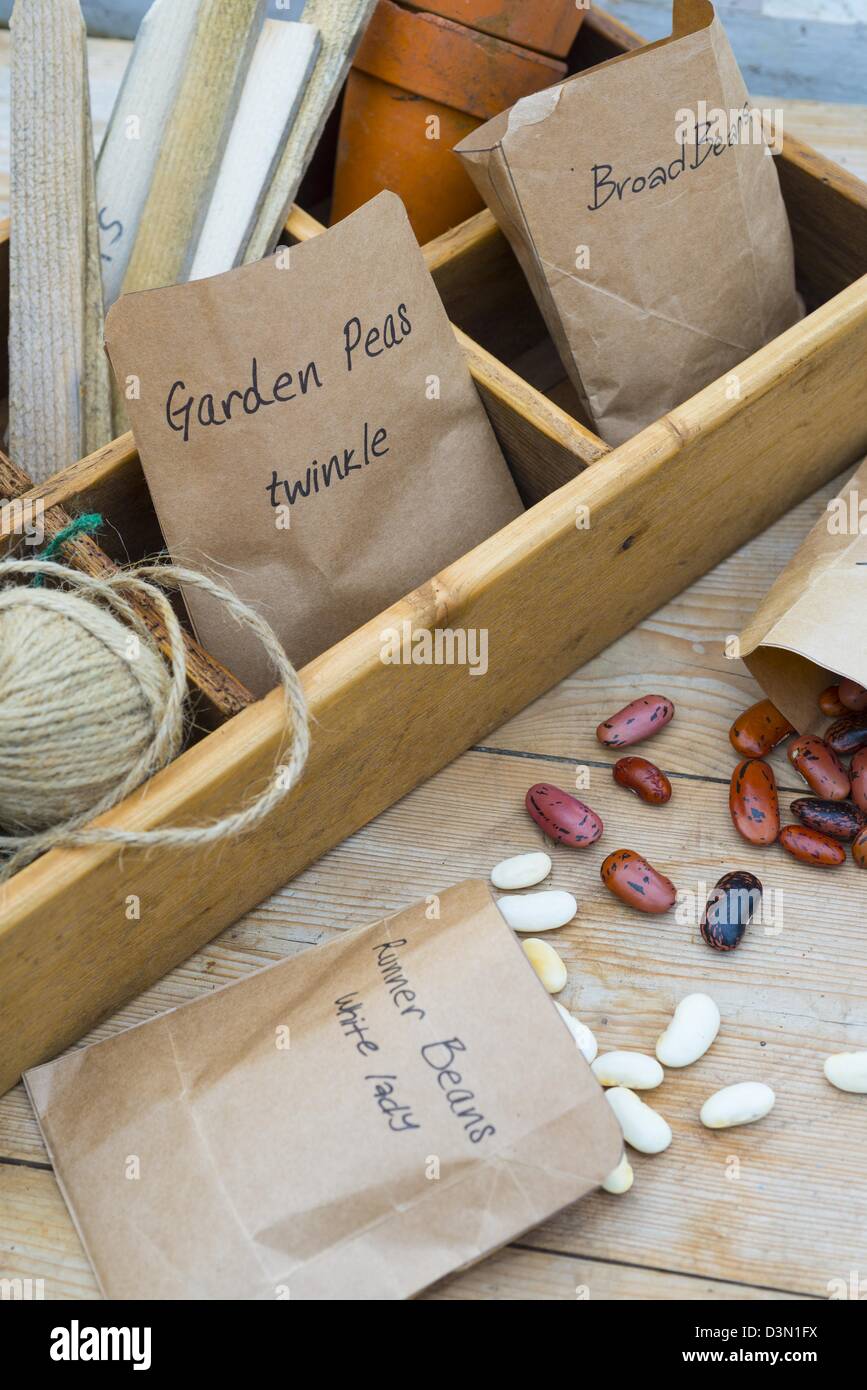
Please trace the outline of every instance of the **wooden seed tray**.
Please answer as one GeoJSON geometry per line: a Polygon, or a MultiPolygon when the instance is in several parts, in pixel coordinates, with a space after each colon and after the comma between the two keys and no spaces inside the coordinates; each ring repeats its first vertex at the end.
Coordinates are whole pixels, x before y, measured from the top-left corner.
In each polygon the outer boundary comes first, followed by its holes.
{"type": "MultiPolygon", "coordinates": [[[[721,379],[613,450],[575,420],[568,385],[514,259],[489,214],[483,213],[427,246],[425,254],[528,510],[514,522],[309,664],[301,673],[315,723],[311,758],[302,782],[256,834],[205,852],[126,852],[103,848],[51,851],[0,889],[0,1093],[26,1068],[58,1052],[328,850],[499,725],[867,451],[862,369],[867,351],[867,187],[789,136],[777,164],[794,234],[799,284],[810,311],[803,321],[741,364],[737,400],[721,379]],[[408,621],[415,627],[463,626],[488,629],[489,671],[472,680],[464,667],[386,667],[379,658],[381,630],[408,621]],[[138,899],[138,918],[129,916],[130,897],[138,899]],[[590,529],[575,526],[589,508],[590,529]]],[[[244,689],[204,654],[192,678],[211,710],[215,728],[101,821],[139,830],[218,816],[248,797],[271,772],[284,732],[279,693],[246,706],[244,689]],[[220,686],[231,681],[235,706],[220,686]]],[[[124,542],[94,564],[153,552],[162,543],[131,436],[125,436],[25,493],[58,522],[60,511],[99,510],[118,528],[124,542]]],[[[590,12],[572,53],[573,65],[590,66],[641,41],[598,10],[590,12]]],[[[320,224],[296,207],[286,229],[297,240],[319,233],[320,224]]],[[[8,276],[8,245],[0,244],[0,315],[8,276]]]]}

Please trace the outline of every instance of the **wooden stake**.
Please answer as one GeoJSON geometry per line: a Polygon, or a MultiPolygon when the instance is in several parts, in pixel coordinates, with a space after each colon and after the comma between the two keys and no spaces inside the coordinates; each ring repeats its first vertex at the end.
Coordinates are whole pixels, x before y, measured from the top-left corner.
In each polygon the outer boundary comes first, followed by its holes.
{"type": "Polygon", "coordinates": [[[101,238],[102,272],[106,310],[113,304],[121,289],[161,148],[165,130],[188,63],[200,5],[198,0],[155,0],[142,21],[98,157],[96,175],[101,238]]]}
{"type": "Polygon", "coordinates": [[[87,79],[86,37],[78,0],[18,0],[13,17],[11,168],[10,208],[16,229],[10,256],[10,448],[16,462],[38,481],[111,438],[107,375],[102,347],[102,298],[95,238],[96,214],[93,198],[92,139],[87,79]]]}
{"type": "Polygon", "coordinates": [[[260,259],[275,247],[300,184],[349,69],[354,55],[377,0],[307,0],[303,13],[303,19],[319,29],[322,42],[321,51],[294,124],[243,256],[244,263],[260,259]]]}
{"type": "Polygon", "coordinates": [[[158,159],[122,286],[123,292],[173,284],[186,278],[216,178],[245,77],[264,18],[264,0],[201,0],[193,43],[175,104],[164,130],[158,159]]]}
{"type": "Polygon", "coordinates": [[[83,86],[85,105],[85,215],[84,312],[84,364],[82,380],[82,453],[90,454],[111,440],[113,433],[111,377],[108,359],[104,346],[104,307],[94,163],[92,125],[85,45],[85,63],[83,75],[83,86]]]}
{"type": "Polygon", "coordinates": [[[318,29],[309,24],[267,19],[256,46],[196,252],[189,278],[193,280],[220,273],[240,263],[290,132],[320,48],[318,29]]]}

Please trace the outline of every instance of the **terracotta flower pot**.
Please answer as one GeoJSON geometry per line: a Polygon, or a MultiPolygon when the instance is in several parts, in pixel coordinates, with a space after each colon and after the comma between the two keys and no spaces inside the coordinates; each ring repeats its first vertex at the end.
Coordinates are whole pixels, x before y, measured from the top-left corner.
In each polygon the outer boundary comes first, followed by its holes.
{"type": "Polygon", "coordinates": [[[410,11],[388,0],[380,0],[356,57],[346,87],[339,137],[331,221],[337,222],[385,188],[402,197],[416,235],[422,244],[477,212],[484,205],[451,149],[466,135],[523,96],[563,79],[565,64],[467,28],[433,14],[410,11]]]}
{"type": "Polygon", "coordinates": [[[429,0],[403,0],[413,10],[424,10],[509,42],[564,59],[570,51],[588,9],[580,6],[573,0],[429,0]]]}

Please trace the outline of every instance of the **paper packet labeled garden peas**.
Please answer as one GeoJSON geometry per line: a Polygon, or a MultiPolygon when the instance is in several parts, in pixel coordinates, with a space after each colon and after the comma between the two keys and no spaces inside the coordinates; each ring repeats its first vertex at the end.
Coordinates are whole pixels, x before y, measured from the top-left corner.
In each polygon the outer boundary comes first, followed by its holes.
{"type": "Polygon", "coordinates": [[[521,101],[465,138],[455,149],[519,259],[590,425],[608,444],[619,444],[743,360],[795,322],[801,312],[795,291],[792,241],[774,163],[725,34],[708,0],[675,0],[672,37],[614,58],[521,101]]]}
{"type": "Polygon", "coordinates": [[[408,1298],[447,1273],[474,1262],[599,1185],[621,1159],[623,1134],[602,1090],[483,881],[467,881],[370,926],[359,928],[113,1037],[28,1072],[25,1079],[63,1191],[104,1295],[119,1299],[379,1300],[408,1298]]]}
{"type": "Polygon", "coordinates": [[[867,459],[828,505],[795,555],[761,603],[740,637],[740,655],[768,696],[799,733],[817,732],[825,723],[817,702],[821,690],[845,677],[867,688],[867,459]]]}
{"type": "MultiPolygon", "coordinates": [[[[329,231],[257,263],[194,282],[124,296],[109,310],[105,344],[126,404],[149,489],[172,557],[223,580],[270,622],[295,666],[301,666],[505,525],[522,510],[518,494],[399,198],[384,192],[329,231]]],[[[208,650],[260,695],[273,680],[258,643],[208,596],[192,590],[184,595],[198,638],[208,650]]]]}

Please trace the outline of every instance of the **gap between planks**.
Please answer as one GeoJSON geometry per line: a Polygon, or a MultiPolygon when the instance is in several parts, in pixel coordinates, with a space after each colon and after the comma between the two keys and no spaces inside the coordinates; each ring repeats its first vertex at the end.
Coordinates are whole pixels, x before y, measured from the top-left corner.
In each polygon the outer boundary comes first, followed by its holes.
{"type": "MultiPolygon", "coordinates": [[[[731,1300],[808,1300],[809,1295],[705,1275],[535,1246],[525,1238],[494,1253],[486,1259],[435,1284],[420,1296],[422,1301],[569,1301],[577,1298],[630,1300],[706,1299],[731,1300]]],[[[44,1280],[44,1295],[51,1301],[74,1301],[100,1298],[94,1276],[53,1174],[33,1164],[8,1165],[5,1175],[0,1162],[0,1179],[8,1232],[0,1237],[0,1272],[4,1276],[44,1280]]]]}

